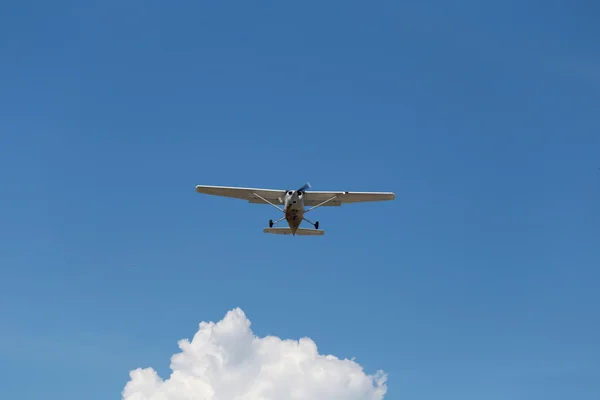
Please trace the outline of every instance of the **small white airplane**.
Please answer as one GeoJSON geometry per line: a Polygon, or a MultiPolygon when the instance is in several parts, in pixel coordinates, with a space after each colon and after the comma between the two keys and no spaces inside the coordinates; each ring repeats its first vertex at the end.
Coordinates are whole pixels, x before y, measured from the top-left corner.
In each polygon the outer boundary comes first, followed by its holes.
{"type": "Polygon", "coordinates": [[[283,190],[219,186],[197,185],[195,190],[199,193],[241,199],[256,204],[269,204],[283,213],[283,217],[275,221],[269,219],[269,228],[264,228],[264,233],[284,235],[323,235],[324,231],[319,229],[319,222],[312,222],[305,218],[305,214],[321,206],[340,206],[346,203],[373,202],[378,201],[395,200],[394,192],[359,192],[337,191],[305,191],[312,186],[307,183],[296,190],[283,190]],[[272,226],[286,219],[288,227],[275,228],[272,226]],[[302,220],[313,225],[314,229],[300,228],[302,220]],[[283,204],[283,208],[275,204],[277,202],[283,204]],[[305,206],[311,207],[305,210],[305,206]]]}

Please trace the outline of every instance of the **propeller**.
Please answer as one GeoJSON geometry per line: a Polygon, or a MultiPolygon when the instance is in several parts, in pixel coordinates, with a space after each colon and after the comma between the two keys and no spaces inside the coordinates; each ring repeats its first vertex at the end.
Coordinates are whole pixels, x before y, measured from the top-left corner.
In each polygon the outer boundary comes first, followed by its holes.
{"type": "Polygon", "coordinates": [[[310,189],[311,187],[310,183],[308,182],[306,182],[302,187],[296,190],[296,192],[304,192],[306,188],[307,189],[310,189]]]}
{"type": "MultiPolygon", "coordinates": [[[[295,191],[293,192],[299,192],[304,193],[305,190],[311,188],[311,184],[308,182],[305,183],[305,184],[295,191]]],[[[280,203],[282,203],[284,202],[282,198],[283,197],[279,197],[278,199],[280,203]]],[[[286,193],[288,192],[286,189],[286,193]]]]}

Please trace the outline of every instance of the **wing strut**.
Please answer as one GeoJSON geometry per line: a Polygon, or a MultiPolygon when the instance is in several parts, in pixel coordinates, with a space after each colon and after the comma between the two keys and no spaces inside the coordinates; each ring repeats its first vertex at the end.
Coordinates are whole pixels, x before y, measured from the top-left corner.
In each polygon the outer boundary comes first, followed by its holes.
{"type": "Polygon", "coordinates": [[[285,211],[280,207],[274,204],[261,196],[254,192],[253,193],[253,194],[264,201],[268,204],[276,208],[282,212],[285,213],[285,211]]]}
{"type": "Polygon", "coordinates": [[[338,196],[336,195],[331,198],[320,203],[304,211],[304,213],[307,213],[329,202],[337,198],[338,196]]]}

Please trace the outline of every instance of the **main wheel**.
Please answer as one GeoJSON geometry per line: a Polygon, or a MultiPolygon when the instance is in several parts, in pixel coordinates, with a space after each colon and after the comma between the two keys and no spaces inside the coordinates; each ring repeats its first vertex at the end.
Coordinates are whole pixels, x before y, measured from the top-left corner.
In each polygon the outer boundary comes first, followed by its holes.
{"type": "Polygon", "coordinates": [[[315,223],[315,229],[318,229],[319,227],[319,223],[317,220],[315,223]]]}
{"type": "Polygon", "coordinates": [[[269,221],[269,226],[270,228],[273,227],[273,221],[271,218],[269,221]]]}

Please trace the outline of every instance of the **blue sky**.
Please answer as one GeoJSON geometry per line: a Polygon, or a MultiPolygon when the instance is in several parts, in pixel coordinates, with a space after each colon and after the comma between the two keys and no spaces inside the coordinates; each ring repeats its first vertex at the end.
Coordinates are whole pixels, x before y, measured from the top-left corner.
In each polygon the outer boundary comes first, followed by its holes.
{"type": "Polygon", "coordinates": [[[354,358],[370,373],[382,368],[389,374],[387,399],[597,399],[600,394],[600,295],[597,289],[600,261],[600,84],[599,7],[583,2],[453,2],[306,2],[106,1],[81,3],[60,0],[4,3],[0,13],[0,182],[0,375],[4,377],[0,398],[108,399],[118,397],[134,368],[152,366],[165,378],[179,339],[193,336],[200,321],[218,320],[238,305],[246,312],[256,335],[314,339],[321,353],[354,358]],[[196,183],[294,189],[308,180],[315,190],[395,191],[396,202],[324,208],[313,214],[327,234],[320,239],[265,236],[261,229],[277,214],[271,207],[195,194],[196,183]]]}

